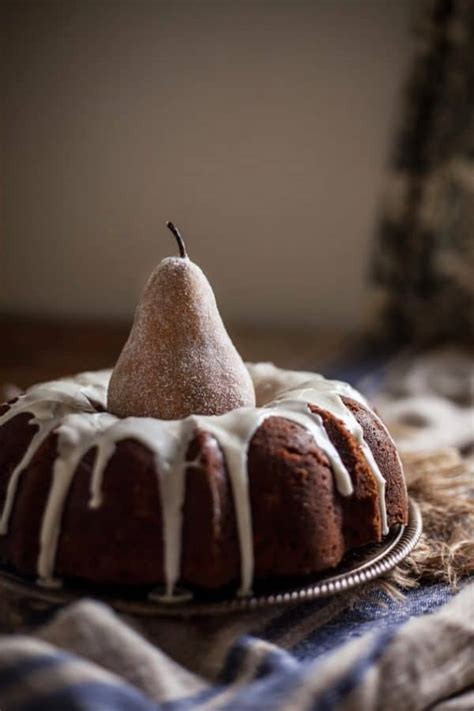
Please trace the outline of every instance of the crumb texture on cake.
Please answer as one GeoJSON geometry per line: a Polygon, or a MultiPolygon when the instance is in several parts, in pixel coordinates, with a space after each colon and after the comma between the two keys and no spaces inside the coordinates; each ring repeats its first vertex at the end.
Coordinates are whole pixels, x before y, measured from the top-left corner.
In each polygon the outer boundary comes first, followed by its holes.
{"type": "Polygon", "coordinates": [[[117,418],[106,411],[110,371],[91,372],[35,386],[0,410],[0,559],[22,573],[36,576],[43,585],[53,585],[62,579],[77,578],[96,583],[164,586],[164,596],[172,596],[177,584],[214,589],[236,583],[241,594],[248,594],[255,579],[308,575],[337,565],[347,551],[356,546],[380,540],[391,525],[407,521],[407,495],[401,464],[390,434],[362,396],[349,385],[308,372],[284,371],[268,363],[246,364],[256,391],[257,406],[239,408],[218,416],[192,415],[180,420],[167,421],[144,417],[117,418]]]}

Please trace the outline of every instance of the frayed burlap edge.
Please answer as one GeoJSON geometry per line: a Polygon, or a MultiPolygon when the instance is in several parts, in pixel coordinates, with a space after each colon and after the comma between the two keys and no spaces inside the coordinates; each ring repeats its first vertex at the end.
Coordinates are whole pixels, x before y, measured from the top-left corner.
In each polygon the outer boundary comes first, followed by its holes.
{"type": "Polygon", "coordinates": [[[403,596],[403,591],[416,586],[423,582],[447,582],[455,591],[462,579],[474,574],[474,460],[463,460],[457,450],[451,448],[432,452],[404,454],[402,458],[409,494],[420,506],[423,522],[423,532],[420,540],[413,552],[397,567],[369,587],[381,589],[393,597],[403,596]]]}

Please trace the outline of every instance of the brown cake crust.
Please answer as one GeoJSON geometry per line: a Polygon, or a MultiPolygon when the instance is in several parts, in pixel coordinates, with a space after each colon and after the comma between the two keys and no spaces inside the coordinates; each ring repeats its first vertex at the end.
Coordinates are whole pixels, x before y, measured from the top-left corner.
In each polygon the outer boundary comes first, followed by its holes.
{"type": "MultiPolygon", "coordinates": [[[[307,575],[336,566],[349,548],[382,538],[376,481],[354,438],[335,416],[312,405],[311,409],[322,417],[326,431],[351,476],[355,492],[349,498],[339,495],[328,459],[306,428],[282,417],[271,416],[258,427],[249,445],[248,468],[256,579],[307,575]]],[[[90,449],[79,463],[65,505],[55,567],[58,577],[83,579],[91,582],[136,585],[164,584],[163,523],[155,458],[149,449],[133,439],[120,441],[103,474],[103,503],[97,510],[89,507],[91,477],[95,451],[90,449]]],[[[223,455],[215,439],[208,432],[196,432],[187,450],[186,489],[183,513],[181,584],[211,589],[238,583],[240,575],[240,552],[231,484],[223,455]]],[[[46,439],[22,474],[7,534],[0,537],[0,556],[21,573],[35,575],[39,550],[39,532],[50,485],[58,438],[53,434],[46,439]]],[[[356,401],[343,399],[363,429],[364,437],[386,479],[386,503],[389,524],[407,522],[406,488],[394,445],[375,415],[356,401]]],[[[29,423],[30,415],[21,414],[0,427],[0,507],[4,501],[8,479],[37,429],[29,423]]]]}
{"type": "Polygon", "coordinates": [[[257,577],[297,575],[303,575],[337,565],[344,552],[344,543],[341,531],[342,517],[341,502],[336,490],[330,464],[325,454],[319,449],[310,433],[302,426],[279,417],[272,417],[265,421],[256,432],[250,444],[248,465],[253,526],[255,563],[257,577]]]}
{"type": "Polygon", "coordinates": [[[387,431],[381,421],[369,410],[354,400],[347,398],[343,398],[343,402],[351,411],[363,430],[364,439],[371,450],[377,464],[384,475],[386,486],[385,498],[386,502],[388,525],[391,526],[398,523],[406,525],[408,518],[408,498],[406,484],[397,450],[391,438],[387,435],[387,431]]]}

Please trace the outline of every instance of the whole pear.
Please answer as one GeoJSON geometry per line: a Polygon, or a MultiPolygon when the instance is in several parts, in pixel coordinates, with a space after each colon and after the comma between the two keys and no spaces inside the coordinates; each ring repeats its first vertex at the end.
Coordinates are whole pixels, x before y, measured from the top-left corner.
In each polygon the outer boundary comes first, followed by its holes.
{"type": "Polygon", "coordinates": [[[119,417],[137,416],[164,419],[180,419],[192,414],[218,415],[237,408],[255,406],[255,392],[249,373],[228,334],[220,316],[213,291],[202,270],[188,258],[182,237],[172,223],[167,223],[178,241],[181,256],[165,258],[150,276],[137,307],[131,332],[112,373],[108,391],[108,410],[119,417]]]}

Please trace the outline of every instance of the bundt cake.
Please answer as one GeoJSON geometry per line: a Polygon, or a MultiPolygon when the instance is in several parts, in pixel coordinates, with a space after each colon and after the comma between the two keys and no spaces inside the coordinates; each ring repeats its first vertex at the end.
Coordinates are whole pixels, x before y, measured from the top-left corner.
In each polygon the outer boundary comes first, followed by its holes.
{"type": "Polygon", "coordinates": [[[337,566],[347,551],[366,543],[380,541],[392,525],[407,522],[407,495],[399,457],[388,431],[358,392],[348,385],[310,373],[285,371],[266,363],[247,366],[256,390],[257,406],[240,408],[218,416],[192,415],[180,420],[167,421],[144,417],[119,418],[107,412],[107,390],[111,371],[84,373],[74,377],[35,386],[0,409],[0,560],[21,574],[37,577],[42,585],[56,585],[61,579],[134,586],[163,586],[164,596],[172,596],[176,587],[213,589],[235,584],[241,594],[249,594],[255,581],[309,575],[337,566]]]}

